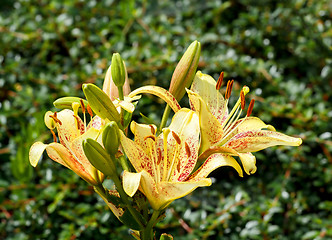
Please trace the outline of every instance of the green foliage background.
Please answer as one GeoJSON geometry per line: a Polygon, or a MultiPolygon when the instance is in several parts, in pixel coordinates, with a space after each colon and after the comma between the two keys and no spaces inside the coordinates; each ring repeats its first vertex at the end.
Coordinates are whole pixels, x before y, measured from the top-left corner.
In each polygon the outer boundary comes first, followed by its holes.
{"type": "MultiPolygon", "coordinates": [[[[254,114],[286,134],[302,137],[304,144],[298,148],[278,147],[256,153],[258,170],[254,175],[241,178],[230,168],[219,169],[212,174],[214,181],[213,187],[198,189],[192,194],[173,203],[164,220],[157,227],[158,233],[167,232],[180,239],[332,239],[332,203],[331,199],[332,187],[332,120],[332,60],[331,56],[332,34],[331,4],[326,0],[254,1],[250,0],[201,1],[197,0],[149,1],[19,0],[2,0],[0,8],[0,221],[0,239],[130,239],[127,228],[122,226],[87,184],[73,173],[48,159],[46,154],[36,170],[28,165],[28,149],[35,140],[51,143],[52,139],[43,122],[43,115],[48,109],[55,110],[51,102],[62,96],[82,96],[81,83],[91,82],[100,86],[113,52],[119,52],[127,64],[132,90],[148,83],[168,88],[172,72],[185,49],[194,39],[202,42],[202,54],[199,69],[216,77],[224,70],[226,79],[235,79],[235,89],[232,100],[244,84],[253,89],[248,97],[256,99],[254,114]]],[[[138,109],[150,118],[160,121],[162,110],[158,99],[147,96],[139,102],[138,109]]],[[[141,122],[138,110],[134,117],[141,122]]],[[[186,99],[181,102],[184,106],[188,104],[186,99]]]]}

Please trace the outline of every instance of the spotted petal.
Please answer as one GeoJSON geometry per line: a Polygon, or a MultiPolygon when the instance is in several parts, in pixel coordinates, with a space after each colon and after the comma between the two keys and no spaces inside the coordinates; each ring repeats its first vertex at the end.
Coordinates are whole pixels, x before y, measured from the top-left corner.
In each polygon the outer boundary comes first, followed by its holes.
{"type": "Polygon", "coordinates": [[[200,125],[201,131],[201,141],[200,152],[203,152],[211,146],[212,146],[217,143],[222,139],[223,135],[223,130],[222,126],[218,120],[210,111],[204,100],[203,100],[201,96],[194,92],[189,90],[187,90],[190,101],[193,107],[199,114],[200,125]]]}
{"type": "Polygon", "coordinates": [[[202,72],[198,71],[196,74],[191,87],[191,90],[199,95],[207,105],[212,114],[218,119],[221,124],[222,120],[221,118],[222,116],[224,111],[225,111],[224,118],[226,118],[228,113],[228,108],[224,109],[225,105],[225,100],[222,95],[217,89],[216,91],[216,82],[211,76],[207,74],[203,74],[202,72]]]}
{"type": "Polygon", "coordinates": [[[297,146],[301,145],[302,141],[300,138],[294,138],[278,132],[263,130],[255,130],[253,131],[241,132],[236,135],[227,142],[225,146],[233,149],[238,152],[243,153],[250,152],[254,152],[273,146],[280,145],[297,146]]]}

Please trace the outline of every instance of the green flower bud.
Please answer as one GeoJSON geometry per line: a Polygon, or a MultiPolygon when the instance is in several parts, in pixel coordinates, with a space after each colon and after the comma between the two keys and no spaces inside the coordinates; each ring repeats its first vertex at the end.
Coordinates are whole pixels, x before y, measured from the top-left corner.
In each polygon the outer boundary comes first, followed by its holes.
{"type": "Polygon", "coordinates": [[[121,87],[124,85],[126,77],[126,73],[124,63],[119,53],[114,53],[112,57],[111,68],[111,73],[112,79],[114,83],[117,87],[121,87]]]}
{"type": "Polygon", "coordinates": [[[173,237],[169,234],[163,233],[160,238],[160,240],[173,240],[173,237]]]}
{"type": "Polygon", "coordinates": [[[93,84],[83,84],[82,88],[85,95],[91,108],[97,115],[103,119],[107,119],[111,121],[114,121],[120,124],[120,115],[117,110],[110,98],[108,97],[106,93],[93,84]]]}
{"type": "Polygon", "coordinates": [[[85,106],[85,108],[87,108],[88,102],[85,100],[78,97],[62,97],[53,102],[53,104],[56,108],[63,109],[72,109],[72,104],[75,103],[81,104],[81,102],[80,102],[82,99],[85,106]]]}
{"type": "Polygon", "coordinates": [[[111,158],[104,148],[96,141],[90,138],[89,138],[83,141],[83,149],[85,154],[89,161],[94,167],[107,176],[114,176],[116,173],[116,167],[114,163],[111,159],[111,158]]]}
{"type": "Polygon", "coordinates": [[[179,101],[181,100],[185,93],[185,88],[189,88],[195,76],[200,57],[201,47],[200,43],[197,40],[190,44],[190,45],[180,60],[176,67],[172,76],[169,92],[179,101]]]}
{"type": "Polygon", "coordinates": [[[102,135],[102,138],[103,144],[106,150],[110,155],[115,155],[118,151],[119,143],[119,129],[116,123],[116,122],[113,121],[105,125],[102,135]]]}

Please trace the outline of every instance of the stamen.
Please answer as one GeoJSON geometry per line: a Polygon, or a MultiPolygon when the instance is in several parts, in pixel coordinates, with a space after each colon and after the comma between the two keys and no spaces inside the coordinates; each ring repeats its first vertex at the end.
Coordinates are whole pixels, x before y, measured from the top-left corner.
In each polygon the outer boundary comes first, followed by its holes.
{"type": "Polygon", "coordinates": [[[191,154],[190,148],[189,147],[186,141],[185,143],[185,148],[187,155],[188,158],[190,158],[191,154]]]}
{"type": "Polygon", "coordinates": [[[221,72],[218,80],[216,86],[216,90],[219,90],[221,88],[224,76],[224,72],[221,72]]]}
{"type": "Polygon", "coordinates": [[[93,113],[91,108],[89,104],[87,104],[87,111],[91,117],[92,118],[93,117],[93,113]]]}
{"type": "Polygon", "coordinates": [[[172,130],[172,135],[175,140],[176,140],[177,144],[181,145],[179,144],[181,144],[181,140],[179,136],[173,131],[172,130]]]}
{"type": "Polygon", "coordinates": [[[76,120],[76,124],[78,131],[79,129],[79,117],[77,115],[73,115],[76,120]]]}
{"type": "Polygon", "coordinates": [[[82,99],[80,99],[80,102],[83,114],[85,114],[85,110],[86,111],[84,103],[82,99]]]}
{"type": "Polygon", "coordinates": [[[154,141],[156,141],[156,137],[152,135],[149,135],[144,137],[144,141],[149,138],[153,140],[154,141]]]}
{"type": "Polygon", "coordinates": [[[249,105],[247,113],[247,117],[249,117],[251,115],[254,105],[255,100],[253,99],[252,99],[249,105]]]}
{"type": "Polygon", "coordinates": [[[177,171],[180,172],[181,166],[181,161],[179,159],[177,166],[177,171]]]}
{"type": "Polygon", "coordinates": [[[244,110],[245,106],[245,96],[243,91],[241,90],[240,96],[241,100],[241,109],[244,110]]]}
{"type": "Polygon", "coordinates": [[[167,142],[168,134],[170,133],[170,129],[168,128],[166,128],[162,130],[163,136],[163,140],[164,156],[164,163],[163,170],[162,181],[165,181],[167,176],[166,177],[167,173],[167,164],[168,160],[167,153],[168,155],[167,142]]]}
{"type": "Polygon", "coordinates": [[[49,117],[51,117],[54,121],[60,125],[62,125],[62,123],[57,117],[57,112],[54,112],[54,115],[50,115],[49,117]]]}
{"type": "Polygon", "coordinates": [[[225,99],[229,99],[231,95],[232,88],[233,86],[234,80],[229,81],[231,80],[229,80],[227,84],[227,86],[225,94],[225,99]]]}
{"type": "Polygon", "coordinates": [[[150,124],[149,127],[150,125],[152,135],[155,135],[156,131],[155,133],[155,127],[154,129],[153,125],[150,124]]]}
{"type": "Polygon", "coordinates": [[[50,129],[51,133],[52,133],[54,142],[56,143],[57,141],[56,135],[52,129],[50,129]]]}

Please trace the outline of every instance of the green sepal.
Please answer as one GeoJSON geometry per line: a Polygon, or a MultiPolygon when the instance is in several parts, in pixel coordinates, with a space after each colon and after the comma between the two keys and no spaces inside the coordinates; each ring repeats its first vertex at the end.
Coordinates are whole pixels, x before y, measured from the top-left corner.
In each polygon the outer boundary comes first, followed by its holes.
{"type": "MultiPolygon", "coordinates": [[[[137,230],[141,230],[141,227],[139,221],[138,223],[134,217],[133,217],[128,209],[125,209],[123,215],[121,216],[119,216],[120,221],[130,228],[130,229],[137,230]]],[[[141,219],[138,220],[145,225],[146,225],[147,222],[146,221],[138,211],[134,208],[133,207],[133,211],[135,211],[137,216],[141,219]]]]}
{"type": "MultiPolygon", "coordinates": [[[[62,97],[53,102],[53,104],[56,108],[61,109],[72,109],[72,103],[76,102],[77,103],[81,104],[80,100],[81,101],[82,99],[85,107],[86,108],[87,108],[88,102],[85,100],[78,97],[62,97]]],[[[82,111],[81,107],[80,109],[79,107],[79,111],[82,111]]]]}
{"type": "Polygon", "coordinates": [[[112,121],[112,122],[107,123],[104,128],[102,135],[102,141],[105,148],[107,152],[111,155],[115,155],[118,151],[118,150],[120,142],[119,136],[120,138],[119,129],[116,123],[117,122],[112,121]]]}
{"type": "Polygon", "coordinates": [[[91,164],[97,169],[103,173],[107,176],[114,176],[116,173],[116,168],[114,163],[111,159],[111,158],[104,148],[96,141],[90,138],[89,138],[83,141],[83,149],[86,156],[91,164]]]}
{"type": "Polygon", "coordinates": [[[121,87],[124,85],[126,77],[126,73],[124,63],[119,53],[114,53],[112,57],[111,68],[111,73],[112,79],[114,83],[117,87],[121,87]]]}
{"type": "Polygon", "coordinates": [[[104,92],[94,84],[83,84],[82,88],[91,108],[97,115],[103,119],[107,119],[110,121],[114,121],[120,124],[120,115],[117,110],[110,98],[109,98],[105,92],[104,92]]]}
{"type": "Polygon", "coordinates": [[[173,237],[169,234],[164,233],[160,236],[160,240],[173,240],[173,237]]]}

